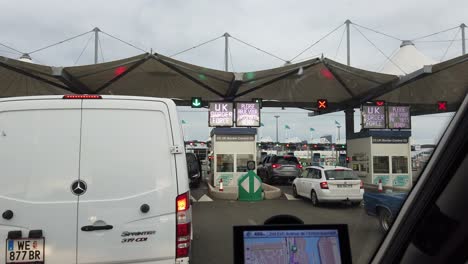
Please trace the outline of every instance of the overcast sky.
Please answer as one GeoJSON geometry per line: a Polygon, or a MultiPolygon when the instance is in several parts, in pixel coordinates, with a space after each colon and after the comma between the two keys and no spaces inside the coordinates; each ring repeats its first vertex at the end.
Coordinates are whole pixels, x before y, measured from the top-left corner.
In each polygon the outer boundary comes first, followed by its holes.
{"type": "MultiPolygon", "coordinates": [[[[285,60],[290,60],[307,47],[349,19],[354,23],[380,31],[400,39],[412,39],[468,23],[468,0],[439,1],[431,0],[403,1],[347,1],[293,1],[252,0],[238,1],[180,1],[176,0],[166,1],[123,1],[119,0],[107,1],[46,1],[0,0],[1,13],[0,20],[0,42],[23,52],[30,52],[98,27],[103,31],[133,44],[141,49],[171,55],[228,32],[235,37],[267,51],[285,60]]],[[[344,123],[344,115],[340,113],[319,117],[310,118],[296,109],[277,110],[269,109],[261,116],[266,126],[261,133],[274,138],[274,113],[265,113],[273,111],[279,112],[281,125],[288,124],[293,130],[280,132],[280,138],[295,136],[305,139],[310,138],[308,127],[314,127],[318,135],[330,133],[336,135],[334,120],[344,123]]],[[[398,49],[400,41],[360,28],[361,32],[376,45],[378,49],[366,40],[355,28],[351,26],[351,65],[374,71],[379,70],[391,54],[398,49]]],[[[60,66],[80,65],[93,63],[94,43],[90,33],[69,42],[31,54],[36,63],[60,66]]],[[[243,72],[281,66],[285,62],[231,39],[229,71],[243,72]]],[[[461,55],[461,33],[457,29],[416,41],[416,47],[427,56],[437,61],[461,55]]],[[[210,68],[224,69],[224,39],[219,39],[201,47],[179,55],[173,58],[210,68]]],[[[342,38],[345,27],[341,27],[328,37],[300,56],[295,61],[321,55],[346,63],[346,41],[342,38]]],[[[449,119],[446,114],[432,117],[413,117],[413,132],[417,140],[432,141],[437,138],[449,119]]],[[[143,53],[100,33],[100,61],[109,61],[143,53]]],[[[191,138],[207,139],[207,113],[193,113],[181,108],[180,116],[187,121],[187,127],[193,126],[187,136],[191,138]]],[[[0,56],[19,58],[19,54],[0,46],[0,56]]]]}

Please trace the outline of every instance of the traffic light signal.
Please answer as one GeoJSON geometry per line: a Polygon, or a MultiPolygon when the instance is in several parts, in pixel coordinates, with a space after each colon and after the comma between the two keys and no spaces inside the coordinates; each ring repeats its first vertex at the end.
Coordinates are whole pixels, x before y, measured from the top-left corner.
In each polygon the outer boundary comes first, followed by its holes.
{"type": "Polygon", "coordinates": [[[318,99],[317,102],[316,106],[317,110],[327,110],[328,108],[328,103],[327,99],[318,99]]]}
{"type": "Polygon", "coordinates": [[[253,98],[252,101],[259,104],[259,107],[262,108],[263,99],[261,98],[253,98]]]}
{"type": "Polygon", "coordinates": [[[194,108],[201,108],[202,106],[202,98],[200,97],[192,97],[191,102],[191,107],[194,108]]]}
{"type": "Polygon", "coordinates": [[[447,101],[438,101],[437,103],[438,107],[438,111],[443,112],[447,111],[447,101]]]}
{"type": "Polygon", "coordinates": [[[376,106],[384,106],[385,105],[385,101],[381,100],[377,100],[374,102],[376,106]]]}

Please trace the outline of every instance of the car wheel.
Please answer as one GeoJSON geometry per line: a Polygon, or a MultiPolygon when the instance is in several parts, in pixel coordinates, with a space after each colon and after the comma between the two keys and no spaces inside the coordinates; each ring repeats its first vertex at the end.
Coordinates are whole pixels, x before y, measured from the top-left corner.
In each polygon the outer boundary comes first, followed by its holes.
{"type": "Polygon", "coordinates": [[[293,197],[298,198],[299,196],[297,192],[296,186],[294,184],[293,187],[293,197]]]}
{"type": "Polygon", "coordinates": [[[381,229],[385,232],[387,232],[388,231],[390,227],[392,222],[391,220],[391,216],[390,212],[386,209],[380,209],[378,212],[379,222],[381,229]]]}
{"type": "Polygon", "coordinates": [[[351,206],[354,207],[359,207],[361,204],[361,202],[351,202],[351,206]]]}
{"type": "Polygon", "coordinates": [[[318,207],[320,203],[317,196],[316,192],[313,189],[311,192],[311,199],[312,205],[317,207],[317,205],[318,207]]]}

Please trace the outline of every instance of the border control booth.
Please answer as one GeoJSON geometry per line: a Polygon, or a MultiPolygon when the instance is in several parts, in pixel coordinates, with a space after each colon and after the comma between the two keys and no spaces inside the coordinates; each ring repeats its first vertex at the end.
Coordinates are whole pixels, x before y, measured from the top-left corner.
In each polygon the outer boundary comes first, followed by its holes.
{"type": "Polygon", "coordinates": [[[240,177],[248,172],[247,163],[249,161],[256,160],[257,150],[256,140],[257,140],[257,128],[213,128],[210,135],[212,143],[212,147],[214,159],[212,163],[213,179],[212,186],[218,186],[221,178],[223,182],[223,186],[229,188],[233,187],[237,188],[237,182],[240,177]]]}
{"type": "Polygon", "coordinates": [[[347,156],[349,160],[348,166],[356,171],[366,187],[375,188],[381,180],[384,189],[398,191],[408,191],[412,186],[411,149],[410,139],[411,137],[411,120],[409,106],[385,106],[363,105],[361,109],[362,117],[362,130],[358,133],[354,133],[351,138],[347,139],[347,156]]]}

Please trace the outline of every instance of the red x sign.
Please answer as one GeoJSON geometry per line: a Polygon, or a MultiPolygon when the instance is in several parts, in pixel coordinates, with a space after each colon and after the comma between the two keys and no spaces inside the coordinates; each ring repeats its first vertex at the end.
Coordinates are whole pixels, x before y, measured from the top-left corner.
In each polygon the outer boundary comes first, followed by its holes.
{"type": "Polygon", "coordinates": [[[378,106],[384,106],[385,105],[385,101],[379,100],[374,102],[376,103],[375,104],[378,106]]]}
{"type": "Polygon", "coordinates": [[[439,101],[437,102],[438,106],[438,110],[441,111],[447,111],[447,101],[439,101]]]}
{"type": "Polygon", "coordinates": [[[326,99],[318,99],[317,102],[317,109],[322,110],[326,110],[328,107],[328,103],[326,99]]]}

